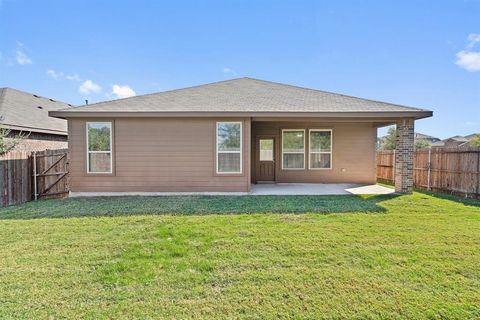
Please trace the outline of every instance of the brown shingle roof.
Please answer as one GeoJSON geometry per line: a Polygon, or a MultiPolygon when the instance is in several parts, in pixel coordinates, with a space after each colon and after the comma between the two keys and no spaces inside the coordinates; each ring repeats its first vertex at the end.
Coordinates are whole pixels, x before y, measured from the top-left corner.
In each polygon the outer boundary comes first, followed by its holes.
{"type": "Polygon", "coordinates": [[[282,84],[249,78],[241,78],[192,87],[116,100],[97,103],[67,110],[51,113],[55,116],[68,116],[77,113],[151,113],[247,113],[253,114],[260,113],[327,113],[406,112],[418,114],[432,113],[427,110],[409,107],[328,92],[282,84]]]}

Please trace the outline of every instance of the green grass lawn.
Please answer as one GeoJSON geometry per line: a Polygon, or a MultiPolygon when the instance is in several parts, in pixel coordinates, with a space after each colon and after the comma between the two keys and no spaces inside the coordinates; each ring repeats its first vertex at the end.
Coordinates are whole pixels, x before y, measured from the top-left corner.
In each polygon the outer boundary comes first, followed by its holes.
{"type": "Polygon", "coordinates": [[[49,200],[0,209],[0,318],[88,318],[161,318],[188,319],[192,318],[307,319],[329,318],[386,319],[480,319],[480,201],[415,193],[410,196],[378,196],[206,197],[138,197],[49,200]]]}

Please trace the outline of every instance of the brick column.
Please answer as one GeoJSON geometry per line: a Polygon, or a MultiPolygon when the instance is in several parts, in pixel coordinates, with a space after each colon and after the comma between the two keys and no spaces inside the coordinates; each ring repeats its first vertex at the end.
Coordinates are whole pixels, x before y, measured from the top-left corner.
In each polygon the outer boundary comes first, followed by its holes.
{"type": "Polygon", "coordinates": [[[413,187],[413,163],[414,141],[414,119],[402,119],[396,123],[396,141],[395,164],[395,191],[399,193],[408,194],[412,193],[413,187]]]}

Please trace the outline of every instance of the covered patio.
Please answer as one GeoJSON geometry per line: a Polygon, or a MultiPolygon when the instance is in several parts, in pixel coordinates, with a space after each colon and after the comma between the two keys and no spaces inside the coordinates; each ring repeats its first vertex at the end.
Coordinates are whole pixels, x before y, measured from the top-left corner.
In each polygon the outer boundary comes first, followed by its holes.
{"type": "Polygon", "coordinates": [[[390,189],[376,185],[376,158],[377,129],[389,125],[396,125],[395,183],[395,192],[409,194],[413,189],[414,118],[397,118],[390,115],[368,113],[352,118],[346,117],[342,118],[318,117],[303,118],[279,117],[255,117],[251,119],[250,134],[251,163],[250,170],[251,194],[291,195],[342,194],[382,194],[394,192],[390,189]]]}

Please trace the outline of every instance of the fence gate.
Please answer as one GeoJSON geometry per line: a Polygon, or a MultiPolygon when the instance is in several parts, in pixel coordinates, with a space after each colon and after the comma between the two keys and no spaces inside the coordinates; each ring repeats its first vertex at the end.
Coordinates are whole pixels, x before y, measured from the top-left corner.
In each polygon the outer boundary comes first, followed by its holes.
{"type": "Polygon", "coordinates": [[[32,156],[33,178],[33,189],[34,199],[49,197],[62,197],[69,192],[68,177],[68,149],[61,149],[57,150],[48,150],[34,153],[32,156]]]}

